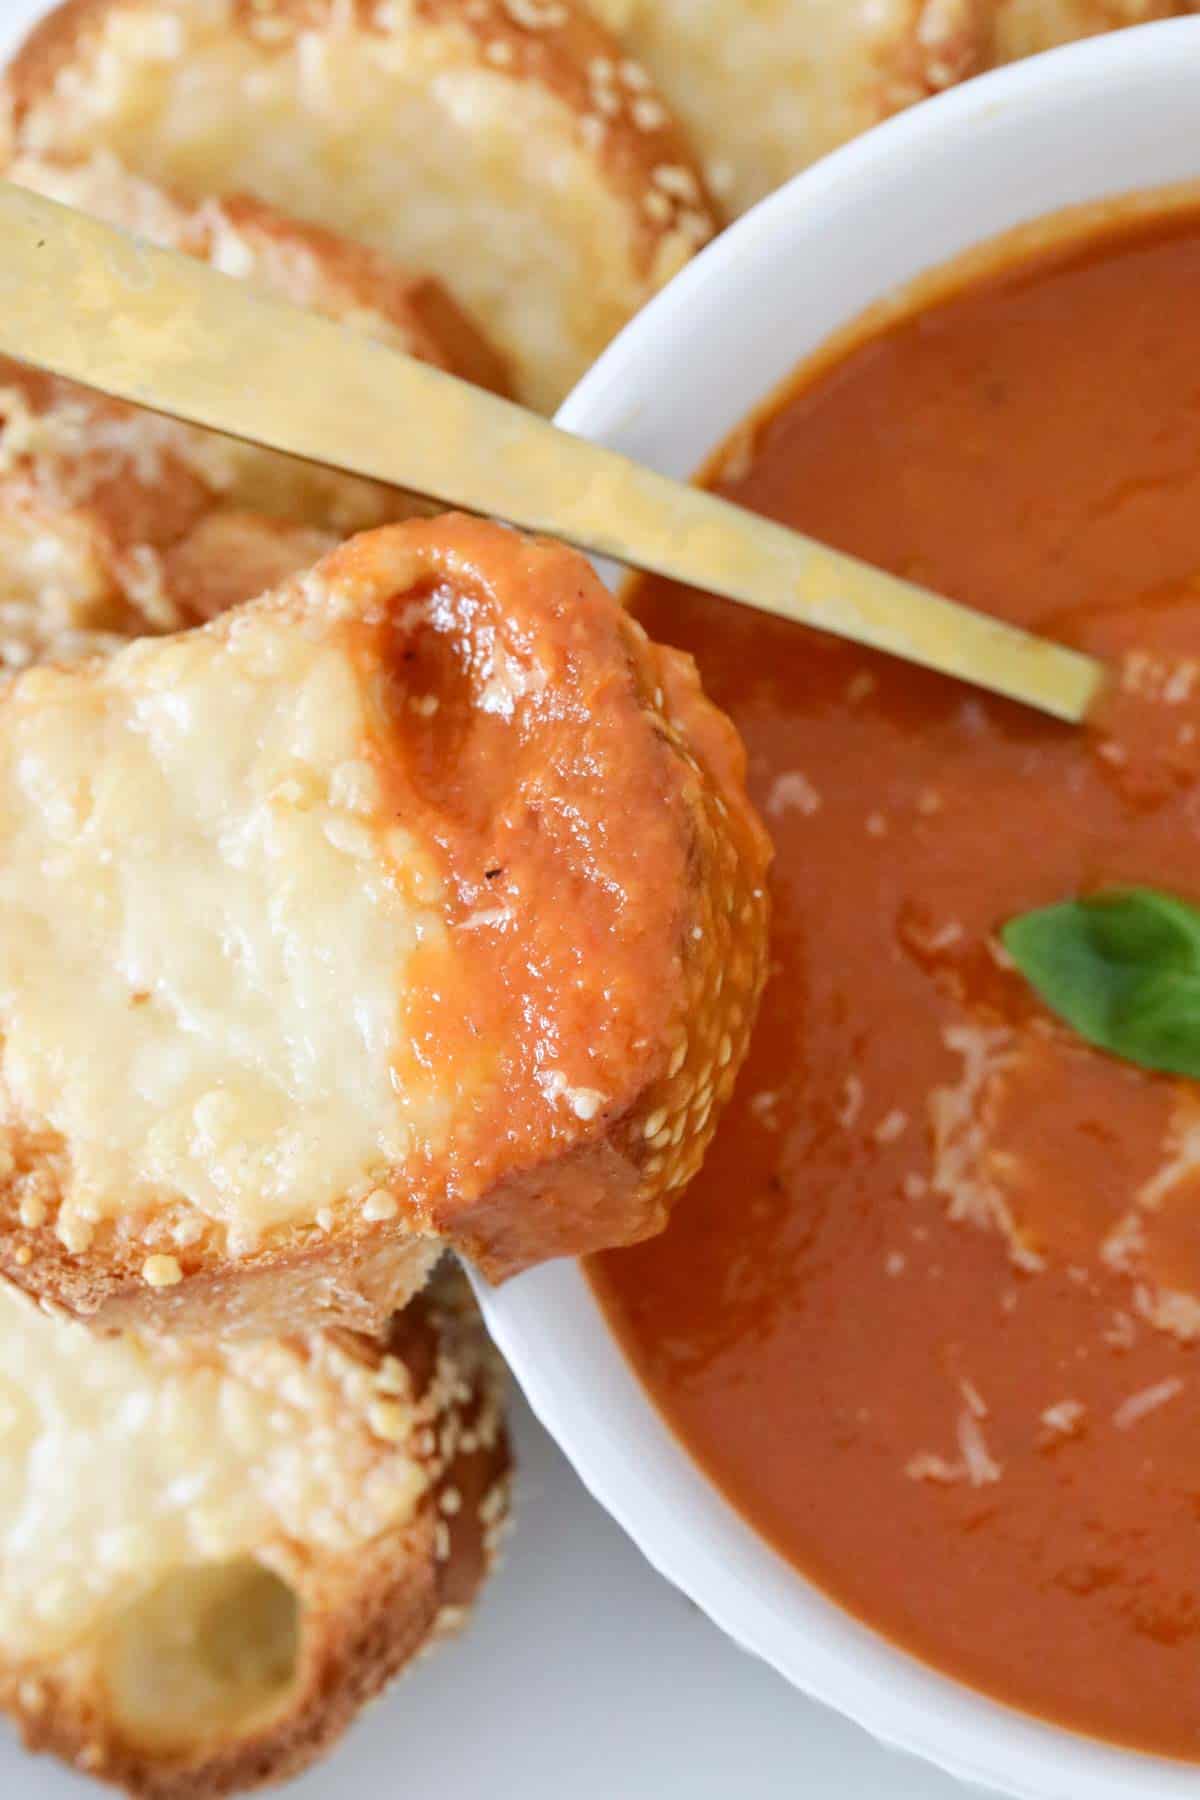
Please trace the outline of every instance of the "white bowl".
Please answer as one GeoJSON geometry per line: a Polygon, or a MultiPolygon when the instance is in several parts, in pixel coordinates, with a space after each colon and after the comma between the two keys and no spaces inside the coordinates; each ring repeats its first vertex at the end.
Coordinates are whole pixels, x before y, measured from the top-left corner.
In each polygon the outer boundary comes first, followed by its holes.
{"type": "MultiPolygon", "coordinates": [[[[1200,178],[1200,18],[1116,33],[998,72],[902,115],[807,171],[728,231],[628,327],[562,407],[560,424],[684,478],[806,354],[872,303],[938,265],[1024,222],[1072,205],[1200,178]]],[[[976,1783],[1041,1800],[1156,1800],[1197,1793],[1200,1771],[1102,1745],[1013,1712],[926,1668],[842,1611],[766,1546],[717,1493],[660,1419],[622,1357],[577,1266],[546,1267],[482,1297],[489,1325],[537,1413],[591,1489],[657,1567],[732,1636],[803,1690],[840,1710],[879,1737],[976,1783]]]]}

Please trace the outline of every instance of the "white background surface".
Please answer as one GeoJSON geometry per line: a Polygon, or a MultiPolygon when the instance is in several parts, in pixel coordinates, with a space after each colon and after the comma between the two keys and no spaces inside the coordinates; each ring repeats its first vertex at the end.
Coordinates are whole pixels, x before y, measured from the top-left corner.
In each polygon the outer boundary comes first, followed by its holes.
{"type": "MultiPolygon", "coordinates": [[[[463,1800],[839,1800],[963,1800],[965,1790],[945,1776],[876,1745],[856,1728],[795,1693],[776,1675],[732,1646],[695,1608],[660,1578],[592,1500],[523,1405],[513,1409],[520,1468],[517,1528],[503,1568],[491,1585],[463,1639],[423,1663],[368,1714],[329,1760],[286,1790],[294,1800],[375,1800],[389,1793],[463,1800]]],[[[68,1775],[50,1760],[26,1758],[0,1726],[0,1796],[5,1800],[85,1800],[106,1790],[68,1775]]],[[[44,8],[40,0],[0,0],[0,55],[44,8]]]]}

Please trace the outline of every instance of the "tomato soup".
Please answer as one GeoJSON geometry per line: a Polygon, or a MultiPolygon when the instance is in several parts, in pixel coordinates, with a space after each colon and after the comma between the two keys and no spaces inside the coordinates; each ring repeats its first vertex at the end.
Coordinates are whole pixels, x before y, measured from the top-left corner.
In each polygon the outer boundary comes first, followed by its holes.
{"type": "Polygon", "coordinates": [[[927,1661],[1003,1700],[1107,1739],[1200,1760],[1200,1086],[1093,1050],[1049,1013],[1008,957],[997,934],[1015,915],[1112,885],[1147,884],[1200,903],[1200,215],[1179,212],[1029,256],[891,320],[808,371],[727,452],[711,485],[730,498],[962,600],[1105,657],[1114,671],[1109,696],[1087,729],[1069,728],[930,674],[654,579],[636,585],[632,603],[652,634],[694,652],[708,690],[745,736],[754,795],[776,840],[772,971],[749,1063],[704,1170],[661,1239],[593,1261],[592,1281],[640,1376],[671,1425],[733,1503],[797,1567],[873,1626],[927,1661]]]}

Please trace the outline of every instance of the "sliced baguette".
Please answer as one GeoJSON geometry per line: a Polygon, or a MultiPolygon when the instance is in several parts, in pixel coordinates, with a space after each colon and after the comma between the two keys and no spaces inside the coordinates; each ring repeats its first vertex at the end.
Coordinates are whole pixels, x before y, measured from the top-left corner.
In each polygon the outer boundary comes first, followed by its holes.
{"type": "Polygon", "coordinates": [[[332,549],[337,539],[332,531],[244,509],[231,499],[239,478],[224,455],[223,441],[123,406],[0,358],[0,667],[14,671],[50,658],[63,662],[116,649],[126,638],[182,629],[263,591],[332,549]]]}
{"type": "Polygon", "coordinates": [[[208,1800],[294,1775],[331,1744],[385,1683],[419,1651],[461,1621],[493,1561],[508,1515],[508,1467],[500,1374],[458,1272],[439,1277],[376,1341],[341,1332],[251,1345],[187,1349],[130,1338],[98,1338],[0,1284],[0,1699],[30,1748],[49,1752],[146,1800],[208,1800]]]}
{"type": "Polygon", "coordinates": [[[193,197],[242,189],[433,273],[469,308],[509,359],[523,400],[552,409],[625,320],[713,233],[715,217],[685,141],[649,80],[575,0],[201,0],[68,0],[36,29],[11,66],[7,85],[8,135],[15,154],[84,156],[107,148],[132,168],[193,197]]]}
{"type": "Polygon", "coordinates": [[[0,1271],[25,1289],[105,1326],[276,1334],[297,1320],[375,1325],[419,1283],[444,1242],[498,1279],[546,1258],[628,1242],[656,1231],[700,1161],[745,1050],[765,967],[767,839],[744,794],[742,750],[730,724],[702,696],[691,660],[652,645],[574,551],[452,515],[366,533],[272,595],[188,634],[131,645],[104,662],[27,671],[0,698],[0,826],[8,848],[0,877],[0,1271]]]}
{"type": "MultiPolygon", "coordinates": [[[[112,647],[122,637],[179,629],[262,592],[330,550],[341,535],[421,510],[395,490],[327,471],[154,416],[0,359],[0,664],[16,669],[53,653],[58,660],[112,647]]],[[[10,168],[14,179],[352,325],[464,377],[503,388],[500,361],[438,283],[415,276],[320,229],[299,225],[251,200],[209,200],[191,209],[121,168],[110,154],[72,165],[24,159],[10,168]]]]}
{"type": "Polygon", "coordinates": [[[995,0],[756,0],[752,7],[743,0],[590,0],[593,10],[622,39],[659,84],[702,154],[706,177],[721,206],[734,213],[742,211],[829,150],[912,103],[962,80],[987,65],[995,0]]]}

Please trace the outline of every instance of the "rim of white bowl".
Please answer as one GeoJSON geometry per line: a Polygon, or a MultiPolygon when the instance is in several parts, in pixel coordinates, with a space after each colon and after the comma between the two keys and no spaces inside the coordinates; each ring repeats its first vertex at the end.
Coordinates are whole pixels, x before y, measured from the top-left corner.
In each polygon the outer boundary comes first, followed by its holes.
{"type": "MultiPolygon", "coordinates": [[[[535,1412],[591,1491],[660,1573],[689,1596],[733,1640],[768,1663],[798,1689],[828,1704],[892,1747],[914,1754],[960,1779],[1029,1800],[1169,1800],[1196,1793],[1197,1767],[1109,1745],[1014,1710],[936,1671],[857,1620],[770,1548],[721,1496],[656,1411],[608,1329],[579,1265],[555,1263],[495,1290],[475,1283],[489,1327],[535,1412]]],[[[1000,113],[1060,103],[1066,82],[1076,92],[1154,74],[1179,79],[1180,61],[1190,63],[1200,92],[1200,17],[1159,23],[1074,44],[978,78],[896,117],[806,170],[725,231],[625,328],[563,404],[556,422],[581,435],[614,441],[612,421],[631,406],[631,373],[665,337],[686,336],[696,308],[717,306],[740,266],[762,261],[781,228],[809,203],[827,204],[841,185],[858,188],[887,164],[946,147],[940,142],[1000,113]]],[[[700,442],[694,464],[717,446],[700,442]]]]}

